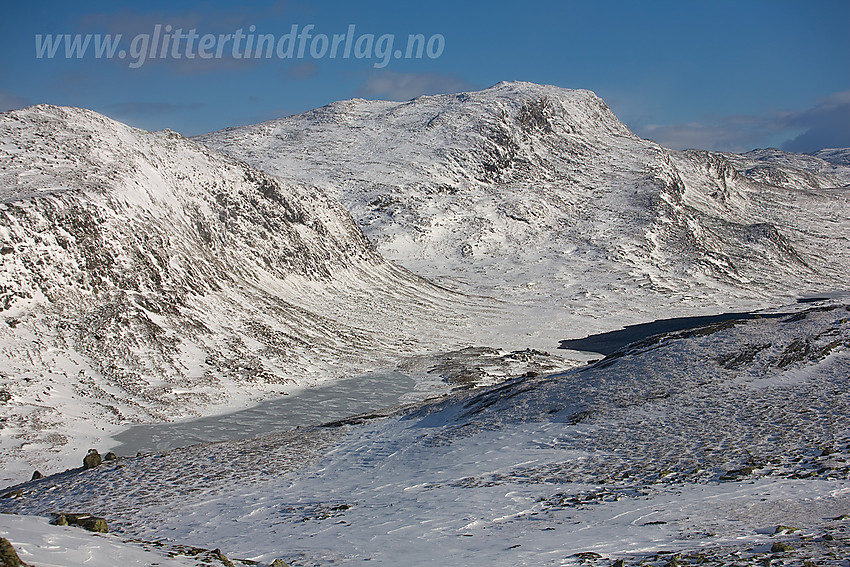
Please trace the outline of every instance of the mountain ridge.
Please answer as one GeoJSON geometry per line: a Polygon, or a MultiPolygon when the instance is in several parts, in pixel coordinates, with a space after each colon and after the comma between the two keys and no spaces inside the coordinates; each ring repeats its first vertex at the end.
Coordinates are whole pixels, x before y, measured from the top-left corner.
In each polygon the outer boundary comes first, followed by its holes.
{"type": "Polygon", "coordinates": [[[434,332],[443,336],[464,325],[462,313],[442,314],[448,305],[459,302],[456,295],[382,259],[342,207],[313,186],[282,181],[169,131],[150,133],[125,126],[88,110],[41,106],[0,115],[0,322],[0,354],[4,361],[0,384],[6,406],[2,440],[4,467],[39,466],[36,447],[62,462],[118,428],[138,421],[168,420],[245,404],[323,380],[367,369],[434,347],[434,332]]]}
{"type": "MultiPolygon", "coordinates": [[[[310,178],[340,199],[383,255],[427,277],[483,293],[527,303],[529,293],[556,299],[558,309],[593,303],[582,315],[609,310],[612,296],[630,295],[649,308],[629,319],[639,323],[672,306],[676,316],[702,313],[719,302],[731,308],[762,306],[772,297],[780,303],[822,288],[840,288],[847,277],[848,250],[842,188],[850,170],[808,155],[774,165],[756,156],[669,150],[633,134],[594,93],[528,83],[501,83],[479,92],[419,97],[407,102],[351,100],[258,125],[238,127],[199,136],[198,140],[283,177],[310,178]],[[819,172],[800,168],[805,162],[818,163],[819,172]],[[817,228],[823,213],[832,220],[827,227],[817,228]]],[[[612,309],[621,314],[630,308],[618,305],[612,309]]]]}

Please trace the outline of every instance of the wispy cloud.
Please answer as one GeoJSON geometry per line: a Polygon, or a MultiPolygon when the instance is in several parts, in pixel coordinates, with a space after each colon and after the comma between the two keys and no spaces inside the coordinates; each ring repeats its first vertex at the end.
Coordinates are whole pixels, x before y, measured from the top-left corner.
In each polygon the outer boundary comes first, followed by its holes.
{"type": "Polygon", "coordinates": [[[177,103],[155,102],[125,102],[109,105],[108,110],[112,113],[122,116],[141,117],[163,116],[185,111],[198,109],[204,106],[202,103],[177,103]]]}
{"type": "Polygon", "coordinates": [[[320,66],[314,61],[304,61],[283,68],[279,71],[278,76],[286,80],[291,79],[300,80],[309,78],[314,76],[319,72],[320,66]]]}
{"type": "Polygon", "coordinates": [[[824,148],[835,148],[850,147],[850,91],[843,91],[832,95],[822,100],[813,108],[797,113],[791,114],[788,118],[789,124],[805,129],[802,133],[783,144],[783,149],[800,152],[809,152],[824,148]]]}
{"type": "Polygon", "coordinates": [[[759,117],[742,115],[726,116],[705,115],[701,121],[697,121],[665,125],[651,124],[636,129],[638,134],[652,139],[666,147],[676,149],[687,149],[691,148],[734,152],[743,151],[770,144],[769,140],[775,139],[777,133],[788,128],[776,128],[777,122],[766,116],[759,117]]]}
{"type": "Polygon", "coordinates": [[[10,92],[4,90],[0,86],[0,112],[4,112],[19,109],[28,106],[28,102],[22,97],[10,92]]]}
{"type": "Polygon", "coordinates": [[[762,114],[722,116],[708,115],[699,121],[665,125],[652,124],[637,128],[639,134],[653,139],[664,146],[676,149],[695,148],[737,152],[778,143],[785,150],[797,152],[810,152],[829,147],[850,147],[850,91],[842,91],[817,101],[811,108],[793,111],[770,111],[762,114]]]}
{"type": "Polygon", "coordinates": [[[390,71],[373,72],[369,77],[358,89],[357,94],[367,98],[379,98],[402,101],[411,99],[421,95],[452,93],[460,92],[474,88],[469,82],[455,76],[430,73],[398,73],[390,71]]]}

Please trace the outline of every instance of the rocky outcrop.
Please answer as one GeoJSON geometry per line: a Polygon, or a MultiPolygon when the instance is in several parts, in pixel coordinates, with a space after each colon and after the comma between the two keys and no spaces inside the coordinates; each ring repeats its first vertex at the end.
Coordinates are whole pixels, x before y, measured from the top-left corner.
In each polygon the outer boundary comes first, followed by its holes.
{"type": "Polygon", "coordinates": [[[92,532],[101,533],[108,533],[109,531],[107,522],[104,518],[98,517],[88,514],[76,514],[65,513],[61,514],[55,514],[51,524],[59,526],[67,526],[72,525],[77,526],[92,532]]]}
{"type": "Polygon", "coordinates": [[[28,567],[28,564],[24,563],[19,557],[16,551],[10,542],[5,538],[0,537],[0,566],[5,567],[28,567]]]}
{"type": "Polygon", "coordinates": [[[94,468],[102,464],[103,460],[101,456],[96,449],[90,449],[83,461],[83,468],[88,469],[94,468]]]}

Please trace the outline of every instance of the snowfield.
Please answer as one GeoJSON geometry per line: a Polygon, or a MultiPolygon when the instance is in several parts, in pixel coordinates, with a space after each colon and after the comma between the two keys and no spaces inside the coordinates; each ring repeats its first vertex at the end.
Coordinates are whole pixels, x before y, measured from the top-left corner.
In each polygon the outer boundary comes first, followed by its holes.
{"type": "MultiPolygon", "coordinates": [[[[119,460],[88,471],[76,470],[19,486],[0,500],[5,511],[34,515],[83,510],[106,518],[121,538],[220,549],[227,556],[268,564],[279,558],[292,565],[370,564],[535,565],[609,565],[615,560],[663,565],[676,553],[682,563],[761,565],[767,557],[800,565],[804,559],[827,565],[846,565],[850,543],[850,397],[846,386],[850,368],[850,305],[832,303],[778,318],[727,322],[654,337],[627,347],[591,366],[562,374],[519,378],[401,409],[389,417],[357,420],[246,441],[220,443],[119,460]],[[791,546],[785,551],[770,551],[776,542],[791,546]]],[[[22,538],[21,546],[37,557],[39,540],[22,538]]]]}

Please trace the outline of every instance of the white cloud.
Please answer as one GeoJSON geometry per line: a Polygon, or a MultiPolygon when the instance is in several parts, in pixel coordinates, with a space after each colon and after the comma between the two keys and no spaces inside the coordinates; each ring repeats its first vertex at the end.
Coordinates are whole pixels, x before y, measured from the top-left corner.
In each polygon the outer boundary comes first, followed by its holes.
{"type": "Polygon", "coordinates": [[[775,144],[789,151],[810,152],[829,147],[850,147],[850,91],[843,91],[825,97],[809,108],[795,111],[771,111],[756,115],[706,116],[700,121],[663,125],[652,124],[636,129],[640,135],[653,139],[666,147],[677,149],[695,148],[722,151],[743,151],[775,144]]]}
{"type": "Polygon", "coordinates": [[[453,93],[461,92],[473,88],[469,83],[462,79],[453,76],[430,73],[398,73],[390,71],[380,71],[372,74],[358,90],[358,95],[368,98],[378,98],[402,101],[411,99],[421,95],[453,93]]]}
{"type": "Polygon", "coordinates": [[[13,93],[4,90],[0,87],[0,112],[4,112],[19,109],[29,105],[25,99],[13,93]]]}

